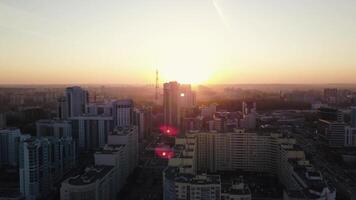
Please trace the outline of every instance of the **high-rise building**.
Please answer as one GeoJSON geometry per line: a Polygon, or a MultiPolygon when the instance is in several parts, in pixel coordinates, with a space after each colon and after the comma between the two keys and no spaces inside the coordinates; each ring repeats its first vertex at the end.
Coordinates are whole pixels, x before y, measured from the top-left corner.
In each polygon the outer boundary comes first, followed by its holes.
{"type": "Polygon", "coordinates": [[[242,106],[242,114],[243,118],[240,121],[240,128],[249,129],[255,129],[257,124],[256,123],[257,114],[256,111],[256,103],[254,102],[249,102],[243,101],[242,106]]]}
{"type": "Polygon", "coordinates": [[[72,137],[72,127],[70,121],[64,120],[40,120],[36,122],[36,129],[37,135],[38,137],[43,136],[53,136],[58,138],[65,137],[72,137]]]}
{"type": "Polygon", "coordinates": [[[20,165],[19,169],[20,181],[20,192],[25,196],[26,200],[35,200],[39,198],[45,198],[50,192],[54,182],[60,180],[63,174],[69,170],[74,166],[76,158],[75,143],[71,138],[62,138],[60,139],[52,137],[48,137],[46,138],[31,138],[21,141],[20,148],[20,165]]]}
{"type": "Polygon", "coordinates": [[[168,126],[172,126],[176,128],[181,128],[181,119],[185,117],[185,113],[196,106],[196,93],[191,89],[191,85],[187,84],[182,84],[182,85],[177,82],[169,82],[164,84],[164,94],[163,98],[164,116],[164,124],[168,126]]]}
{"type": "Polygon", "coordinates": [[[115,125],[114,123],[115,126],[124,127],[133,125],[134,105],[134,103],[132,99],[127,99],[125,100],[118,100],[114,102],[113,103],[113,114],[115,125]]]}
{"type": "Polygon", "coordinates": [[[352,106],[354,107],[351,107],[351,126],[352,128],[356,128],[356,106],[352,106]]]}
{"type": "Polygon", "coordinates": [[[128,170],[130,174],[136,167],[138,163],[138,130],[136,126],[132,126],[130,127],[125,127],[127,128],[120,127],[116,127],[113,131],[109,133],[108,138],[108,142],[107,140],[108,145],[124,145],[127,147],[126,149],[128,161],[128,170]]]}
{"type": "Polygon", "coordinates": [[[140,140],[141,140],[148,137],[152,130],[152,108],[148,106],[139,109],[137,108],[134,109],[134,120],[133,124],[138,127],[139,139],[140,140]]]}
{"type": "Polygon", "coordinates": [[[69,117],[69,107],[68,109],[69,104],[66,96],[63,96],[58,98],[58,106],[57,104],[58,109],[56,110],[58,110],[57,117],[60,119],[68,119],[69,117]]]}
{"type": "Polygon", "coordinates": [[[72,126],[72,133],[73,137],[78,141],[78,147],[80,151],[87,150],[92,150],[97,148],[102,147],[107,143],[107,136],[109,132],[113,130],[114,125],[114,121],[112,115],[96,115],[87,114],[80,116],[71,118],[72,126]]]}
{"type": "Polygon", "coordinates": [[[164,83],[164,96],[163,100],[164,114],[164,124],[176,127],[180,127],[180,110],[179,99],[180,95],[184,95],[179,93],[179,87],[180,87],[179,83],[175,82],[164,83]]]}
{"type": "Polygon", "coordinates": [[[70,87],[66,89],[66,99],[68,111],[68,116],[69,118],[73,117],[77,117],[82,115],[82,114],[86,113],[86,108],[89,101],[89,95],[87,91],[77,86],[73,86],[75,87],[70,87]]]}
{"type": "Polygon", "coordinates": [[[91,115],[113,115],[113,103],[116,101],[110,101],[106,102],[100,103],[97,102],[88,104],[87,107],[87,113],[91,115]]]}
{"type": "Polygon", "coordinates": [[[0,129],[2,129],[6,127],[7,123],[6,118],[6,114],[4,113],[0,113],[0,129]]]}
{"type": "Polygon", "coordinates": [[[189,84],[181,84],[179,87],[179,102],[180,108],[192,108],[196,106],[196,93],[191,89],[191,85],[189,84]]]}
{"type": "Polygon", "coordinates": [[[144,138],[145,130],[145,114],[144,110],[136,109],[134,109],[133,119],[133,123],[138,129],[138,134],[139,140],[142,140],[144,138]]]}
{"type": "Polygon", "coordinates": [[[344,146],[347,147],[356,147],[356,128],[350,126],[346,126],[345,129],[345,137],[344,135],[345,141],[344,146]]]}
{"type": "Polygon", "coordinates": [[[6,128],[8,129],[4,129],[0,130],[0,166],[8,166],[17,167],[19,162],[19,144],[21,140],[31,136],[27,135],[21,135],[21,131],[19,129],[15,128],[6,128]]]}
{"type": "Polygon", "coordinates": [[[196,137],[188,136],[184,138],[176,138],[176,143],[174,149],[174,156],[169,161],[168,166],[163,172],[163,200],[173,200],[177,199],[188,200],[198,200],[202,199],[211,200],[220,200],[221,192],[221,183],[220,176],[218,175],[197,174],[196,163],[196,154],[197,150],[196,137]]]}
{"type": "Polygon", "coordinates": [[[115,183],[115,171],[113,166],[96,166],[92,167],[85,168],[85,171],[78,175],[69,178],[62,182],[60,193],[60,199],[63,200],[111,200],[115,199],[118,192],[115,183]]]}

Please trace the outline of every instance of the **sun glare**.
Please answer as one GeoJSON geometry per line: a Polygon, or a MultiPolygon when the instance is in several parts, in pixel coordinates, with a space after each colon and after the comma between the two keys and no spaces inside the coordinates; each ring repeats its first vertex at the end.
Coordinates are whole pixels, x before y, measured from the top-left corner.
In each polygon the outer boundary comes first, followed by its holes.
{"type": "Polygon", "coordinates": [[[208,82],[212,77],[213,73],[213,69],[206,67],[192,66],[188,65],[184,65],[182,66],[166,67],[161,70],[161,76],[164,81],[178,81],[179,83],[192,84],[200,84],[208,82]]]}
{"type": "MultiPolygon", "coordinates": [[[[159,42],[155,45],[159,46],[158,50],[153,53],[154,61],[155,64],[158,68],[160,76],[160,80],[163,82],[172,81],[178,81],[179,83],[192,84],[200,84],[210,82],[211,79],[217,67],[218,59],[220,56],[219,52],[215,49],[209,48],[205,41],[200,38],[193,38],[197,40],[187,39],[175,38],[175,40],[170,40],[168,37],[165,43],[159,42]]],[[[204,35],[203,33],[200,35],[204,35]]]]}

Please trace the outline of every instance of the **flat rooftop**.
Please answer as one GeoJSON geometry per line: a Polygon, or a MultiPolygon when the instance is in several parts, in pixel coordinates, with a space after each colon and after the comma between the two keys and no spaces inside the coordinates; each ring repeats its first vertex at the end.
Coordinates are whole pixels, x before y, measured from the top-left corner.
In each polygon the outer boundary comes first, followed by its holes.
{"type": "Polygon", "coordinates": [[[220,176],[218,175],[204,175],[206,174],[199,175],[195,175],[184,173],[180,173],[179,168],[177,167],[172,167],[168,166],[164,171],[166,178],[178,182],[184,183],[199,184],[203,185],[208,184],[220,184],[221,182],[220,176]]]}
{"type": "Polygon", "coordinates": [[[88,168],[83,172],[84,173],[77,176],[68,178],[67,180],[69,184],[74,185],[87,185],[95,182],[98,180],[100,180],[108,174],[113,168],[113,166],[95,166],[93,167],[88,168]]]}

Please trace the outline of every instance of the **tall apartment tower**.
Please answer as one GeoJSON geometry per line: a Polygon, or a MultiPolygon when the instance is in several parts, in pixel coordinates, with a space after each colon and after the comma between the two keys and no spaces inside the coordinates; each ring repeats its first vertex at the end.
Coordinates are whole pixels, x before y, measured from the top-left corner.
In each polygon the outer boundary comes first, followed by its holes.
{"type": "Polygon", "coordinates": [[[179,88],[179,103],[181,108],[193,108],[196,104],[196,93],[191,89],[191,85],[189,84],[181,84],[179,88]]]}
{"type": "Polygon", "coordinates": [[[127,164],[129,173],[133,172],[138,163],[138,131],[137,126],[130,126],[132,127],[127,127],[123,128],[119,127],[115,128],[108,136],[108,145],[124,145],[126,146],[127,158],[127,164]]]}
{"type": "Polygon", "coordinates": [[[170,82],[164,84],[164,95],[163,99],[164,115],[164,123],[165,125],[169,125],[177,127],[179,127],[180,123],[180,115],[179,96],[180,98],[179,88],[180,86],[178,82],[170,82]]]}
{"type": "Polygon", "coordinates": [[[74,141],[70,138],[62,138],[60,139],[52,137],[46,138],[29,138],[22,141],[21,140],[19,158],[20,191],[25,198],[25,200],[30,200],[45,199],[50,192],[55,181],[59,181],[65,172],[67,172],[74,166],[76,157],[74,141]]]}
{"type": "Polygon", "coordinates": [[[134,103],[132,99],[125,99],[123,100],[118,100],[113,103],[113,113],[115,126],[122,127],[127,127],[133,125],[134,105],[134,103]]]}
{"type": "Polygon", "coordinates": [[[5,165],[8,166],[16,167],[18,166],[19,154],[19,144],[21,139],[24,138],[29,137],[29,135],[21,135],[21,133],[20,129],[14,128],[8,128],[4,129],[0,129],[0,167],[5,165]]]}
{"type": "Polygon", "coordinates": [[[255,129],[257,124],[256,123],[256,103],[254,102],[243,101],[242,106],[242,111],[243,119],[240,120],[240,127],[246,129],[255,129]]]}
{"type": "Polygon", "coordinates": [[[87,91],[77,86],[73,86],[75,87],[68,87],[66,90],[66,97],[68,113],[68,117],[75,117],[80,116],[85,113],[86,107],[89,101],[89,95],[87,91]]]}
{"type": "Polygon", "coordinates": [[[352,128],[356,128],[356,106],[352,106],[354,107],[351,107],[351,126],[352,128]]]}
{"type": "Polygon", "coordinates": [[[4,113],[0,113],[0,129],[6,128],[6,123],[7,125],[6,118],[6,114],[4,113]]]}
{"type": "Polygon", "coordinates": [[[68,102],[66,97],[64,96],[63,96],[59,98],[57,103],[58,103],[57,107],[58,111],[57,109],[58,115],[56,116],[60,119],[68,119],[69,115],[68,102]]]}

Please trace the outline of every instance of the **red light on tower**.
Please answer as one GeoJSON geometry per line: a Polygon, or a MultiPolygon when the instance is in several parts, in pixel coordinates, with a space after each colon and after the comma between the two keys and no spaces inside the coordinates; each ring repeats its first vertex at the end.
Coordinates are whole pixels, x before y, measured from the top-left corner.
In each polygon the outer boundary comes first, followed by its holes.
{"type": "Polygon", "coordinates": [[[165,135],[170,137],[174,137],[177,136],[178,132],[178,131],[179,130],[174,127],[166,125],[164,125],[160,127],[160,129],[161,133],[165,135]]]}
{"type": "Polygon", "coordinates": [[[155,150],[156,157],[157,156],[163,159],[170,159],[174,157],[174,153],[172,149],[168,147],[156,147],[155,150]]]}

